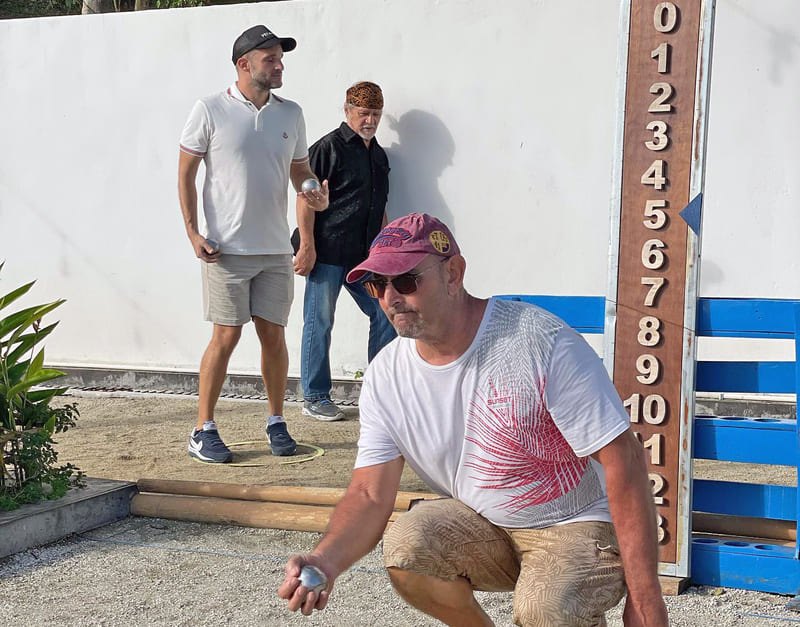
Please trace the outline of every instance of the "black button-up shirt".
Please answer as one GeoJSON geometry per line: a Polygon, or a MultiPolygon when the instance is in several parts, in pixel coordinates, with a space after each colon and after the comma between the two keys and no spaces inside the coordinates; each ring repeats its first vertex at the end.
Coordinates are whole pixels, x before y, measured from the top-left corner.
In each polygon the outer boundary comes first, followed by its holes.
{"type": "Polygon", "coordinates": [[[351,268],[365,259],[368,253],[369,246],[380,230],[388,196],[389,185],[388,176],[390,169],[386,154],[373,137],[368,148],[360,137],[344,121],[340,127],[319,139],[309,149],[310,167],[320,181],[327,179],[329,183],[329,208],[315,214],[314,234],[317,262],[351,268]]]}

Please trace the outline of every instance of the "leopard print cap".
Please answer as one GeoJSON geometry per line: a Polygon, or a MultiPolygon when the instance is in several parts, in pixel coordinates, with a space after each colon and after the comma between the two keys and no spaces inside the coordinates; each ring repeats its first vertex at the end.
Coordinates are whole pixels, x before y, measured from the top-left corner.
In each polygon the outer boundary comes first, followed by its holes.
{"type": "Polygon", "coordinates": [[[346,101],[349,105],[371,109],[382,109],[384,104],[381,88],[377,84],[367,81],[363,81],[355,84],[348,89],[346,93],[346,101]]]}

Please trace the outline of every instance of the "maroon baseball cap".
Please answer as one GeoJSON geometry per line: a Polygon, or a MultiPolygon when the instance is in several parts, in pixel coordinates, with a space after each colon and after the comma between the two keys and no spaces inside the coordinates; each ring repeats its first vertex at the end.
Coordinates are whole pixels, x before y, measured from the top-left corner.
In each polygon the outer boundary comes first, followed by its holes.
{"type": "Polygon", "coordinates": [[[367,259],[349,272],[345,280],[351,283],[357,281],[369,272],[383,275],[396,276],[407,272],[414,268],[429,254],[447,258],[460,254],[459,248],[449,228],[438,219],[427,214],[413,213],[393,221],[381,230],[372,243],[367,259]]]}

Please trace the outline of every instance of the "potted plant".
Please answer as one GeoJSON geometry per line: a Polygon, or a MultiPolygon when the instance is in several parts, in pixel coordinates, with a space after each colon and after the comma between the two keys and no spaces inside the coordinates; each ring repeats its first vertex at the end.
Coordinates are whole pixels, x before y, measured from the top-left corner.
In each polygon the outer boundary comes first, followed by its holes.
{"type": "Polygon", "coordinates": [[[75,403],[51,408],[51,401],[65,392],[67,388],[49,389],[33,389],[64,375],[60,371],[44,367],[44,349],[37,350],[37,345],[53,331],[58,322],[42,327],[41,319],[65,301],[59,300],[47,304],[28,307],[7,315],[2,311],[30,290],[35,282],[30,282],[0,297],[0,510],[12,510],[24,504],[63,496],[71,486],[82,485],[83,474],[73,464],[57,465],[57,454],[53,447],[52,435],[74,426],[79,413],[75,403]]]}

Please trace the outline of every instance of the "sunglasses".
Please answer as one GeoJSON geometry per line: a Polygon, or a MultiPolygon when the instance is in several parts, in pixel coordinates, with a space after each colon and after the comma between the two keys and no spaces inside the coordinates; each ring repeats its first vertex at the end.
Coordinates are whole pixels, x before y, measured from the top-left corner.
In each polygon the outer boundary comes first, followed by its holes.
{"type": "Polygon", "coordinates": [[[372,278],[364,281],[363,284],[367,292],[371,297],[379,299],[384,296],[387,285],[391,283],[394,289],[399,293],[403,295],[413,294],[418,288],[420,276],[435,266],[448,260],[450,258],[443,258],[438,262],[416,273],[408,272],[397,276],[390,280],[383,278],[372,278]]]}

